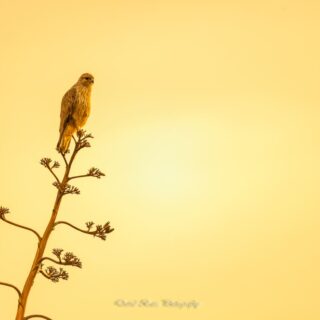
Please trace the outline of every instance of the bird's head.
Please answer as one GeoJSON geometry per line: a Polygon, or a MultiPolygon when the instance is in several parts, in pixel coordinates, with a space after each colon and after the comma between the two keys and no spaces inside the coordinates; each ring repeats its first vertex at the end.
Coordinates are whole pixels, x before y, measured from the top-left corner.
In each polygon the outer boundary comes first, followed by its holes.
{"type": "Polygon", "coordinates": [[[92,85],[94,82],[94,78],[91,74],[87,73],[85,73],[81,75],[78,81],[78,83],[82,84],[84,86],[88,87],[92,86],[92,85]]]}

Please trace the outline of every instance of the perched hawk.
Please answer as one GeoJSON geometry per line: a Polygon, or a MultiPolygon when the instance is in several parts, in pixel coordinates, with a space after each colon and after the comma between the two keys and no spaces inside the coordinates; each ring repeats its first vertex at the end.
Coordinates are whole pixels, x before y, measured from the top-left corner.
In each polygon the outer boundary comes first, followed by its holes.
{"type": "Polygon", "coordinates": [[[90,113],[90,100],[92,84],[94,83],[94,77],[88,73],[84,73],[74,85],[67,91],[63,97],[61,104],[60,123],[60,135],[59,140],[57,144],[57,150],[61,153],[66,153],[69,147],[72,135],[85,125],[90,113]]]}

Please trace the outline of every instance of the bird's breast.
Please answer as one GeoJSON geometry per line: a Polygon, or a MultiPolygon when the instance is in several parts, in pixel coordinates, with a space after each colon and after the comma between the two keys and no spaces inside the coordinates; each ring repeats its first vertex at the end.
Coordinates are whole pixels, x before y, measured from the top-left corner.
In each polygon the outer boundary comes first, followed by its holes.
{"type": "Polygon", "coordinates": [[[74,113],[73,117],[76,123],[77,127],[83,127],[86,122],[90,114],[90,106],[91,108],[90,101],[91,92],[90,88],[87,88],[82,86],[78,88],[76,97],[74,113]]]}

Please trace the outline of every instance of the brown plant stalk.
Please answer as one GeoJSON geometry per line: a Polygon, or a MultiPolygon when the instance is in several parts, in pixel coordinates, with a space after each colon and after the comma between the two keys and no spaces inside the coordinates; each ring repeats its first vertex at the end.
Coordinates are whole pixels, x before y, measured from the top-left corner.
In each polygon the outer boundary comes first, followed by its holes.
{"type": "Polygon", "coordinates": [[[60,180],[53,170],[60,167],[59,163],[54,161],[52,165],[52,160],[48,158],[41,159],[40,163],[49,170],[55,179],[54,185],[57,189],[57,193],[50,219],[42,236],[32,229],[7,220],[5,216],[10,211],[6,208],[0,207],[0,219],[10,224],[30,231],[36,235],[38,239],[38,245],[31,268],[27,277],[22,291],[13,285],[0,281],[0,285],[4,285],[15,289],[19,297],[18,306],[16,316],[16,320],[24,320],[37,317],[45,319],[51,319],[42,315],[33,315],[25,316],[26,307],[29,295],[36,276],[39,273],[52,281],[57,282],[61,279],[68,280],[68,273],[61,268],[58,270],[50,265],[47,269],[43,269],[43,262],[49,261],[59,265],[70,266],[76,266],[81,268],[82,264],[78,258],[69,252],[65,253],[62,257],[62,249],[54,249],[53,253],[59,260],[48,257],[44,257],[44,255],[49,237],[54,229],[59,224],[66,224],[81,232],[93,235],[105,240],[107,234],[114,230],[109,226],[109,222],[104,225],[97,225],[95,231],[91,231],[94,222],[87,222],[87,231],[78,228],[65,221],[57,222],[56,221],[62,199],[66,194],[80,194],[79,188],[67,184],[70,180],[82,177],[94,177],[99,178],[104,175],[99,169],[95,168],[89,169],[88,174],[70,177],[71,168],[77,154],[82,149],[90,146],[88,139],[93,138],[91,134],[87,134],[81,130],[77,132],[77,139],[74,139],[75,143],[73,151],[68,161],[66,155],[62,154],[63,159],[65,164],[65,168],[62,180],[60,180]]]}

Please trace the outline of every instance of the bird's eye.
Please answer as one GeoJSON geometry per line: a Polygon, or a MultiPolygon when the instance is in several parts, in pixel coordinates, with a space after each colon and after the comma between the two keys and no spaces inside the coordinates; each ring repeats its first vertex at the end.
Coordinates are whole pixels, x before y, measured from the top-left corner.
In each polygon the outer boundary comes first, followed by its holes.
{"type": "Polygon", "coordinates": [[[85,77],[86,80],[90,80],[90,78],[89,77],[85,77]]]}

